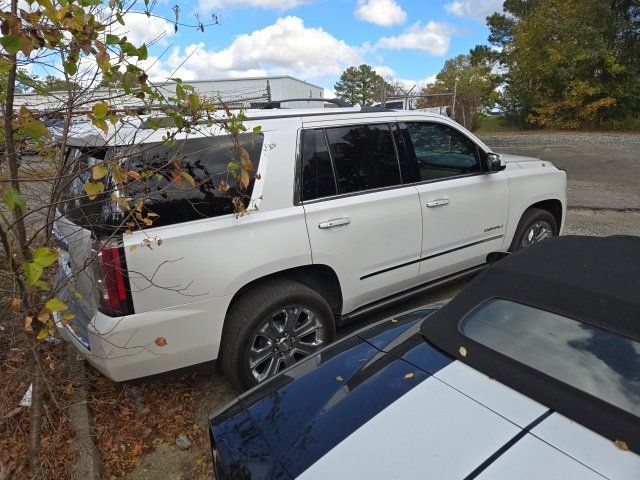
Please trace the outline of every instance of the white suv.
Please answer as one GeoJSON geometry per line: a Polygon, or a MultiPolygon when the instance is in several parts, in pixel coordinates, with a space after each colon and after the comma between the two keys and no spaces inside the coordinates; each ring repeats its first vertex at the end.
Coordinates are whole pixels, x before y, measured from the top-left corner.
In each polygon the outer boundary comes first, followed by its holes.
{"type": "MultiPolygon", "coordinates": [[[[128,380],[219,358],[225,374],[237,385],[248,388],[333,341],[335,327],[384,305],[480,271],[489,252],[514,250],[561,232],[566,214],[566,174],[550,163],[533,158],[494,154],[483,142],[449,118],[417,111],[394,111],[376,108],[248,110],[246,127],[261,126],[261,134],[241,134],[240,141],[248,150],[257,170],[246,203],[251,213],[236,217],[229,194],[218,190],[217,175],[227,175],[231,141],[218,131],[190,136],[169,147],[162,144],[163,131],[151,132],[135,143],[146,147],[126,161],[137,167],[167,160],[178,148],[184,167],[196,181],[196,188],[163,188],[163,194],[147,196],[146,205],[158,215],[153,227],[118,236],[105,243],[103,225],[112,225],[119,212],[106,197],[91,201],[77,198],[88,171],[70,182],[69,200],[62,204],[53,232],[63,246],[60,275],[76,295],[69,295],[75,319],[59,329],[102,373],[115,380],[128,380]]],[[[89,166],[108,158],[119,137],[107,138],[94,132],[72,134],[70,154],[89,166]]]]}

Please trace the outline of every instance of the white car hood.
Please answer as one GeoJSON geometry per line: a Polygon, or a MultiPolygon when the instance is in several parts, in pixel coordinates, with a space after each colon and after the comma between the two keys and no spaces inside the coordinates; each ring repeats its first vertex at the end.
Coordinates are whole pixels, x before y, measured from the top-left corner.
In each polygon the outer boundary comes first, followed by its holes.
{"type": "Polygon", "coordinates": [[[516,155],[503,153],[499,153],[502,159],[504,159],[505,163],[514,163],[535,162],[540,162],[541,159],[533,157],[516,155]]]}

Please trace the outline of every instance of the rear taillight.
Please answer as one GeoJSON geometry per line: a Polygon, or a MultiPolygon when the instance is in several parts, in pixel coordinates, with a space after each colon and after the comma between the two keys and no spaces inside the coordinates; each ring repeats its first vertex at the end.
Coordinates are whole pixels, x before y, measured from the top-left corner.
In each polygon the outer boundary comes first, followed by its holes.
{"type": "Polygon", "coordinates": [[[99,240],[93,243],[93,249],[96,255],[96,272],[95,279],[97,283],[97,288],[99,296],[99,310],[111,316],[118,316],[132,314],[133,312],[129,282],[126,268],[126,264],[124,250],[115,240],[103,241],[99,240]]]}

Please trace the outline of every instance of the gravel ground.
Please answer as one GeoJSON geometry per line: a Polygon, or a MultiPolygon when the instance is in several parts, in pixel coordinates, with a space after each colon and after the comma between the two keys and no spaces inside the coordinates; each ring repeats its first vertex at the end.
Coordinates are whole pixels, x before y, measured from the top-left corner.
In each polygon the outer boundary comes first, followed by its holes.
{"type": "Polygon", "coordinates": [[[568,132],[528,132],[523,133],[479,135],[481,139],[497,152],[501,152],[536,157],[550,161],[566,170],[568,178],[569,206],[593,209],[640,210],[640,133],[568,132]]]}

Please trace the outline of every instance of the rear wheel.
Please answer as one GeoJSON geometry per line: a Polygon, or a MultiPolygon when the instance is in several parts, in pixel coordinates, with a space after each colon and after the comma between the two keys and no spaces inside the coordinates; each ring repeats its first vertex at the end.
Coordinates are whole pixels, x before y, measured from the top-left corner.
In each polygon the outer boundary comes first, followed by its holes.
{"type": "Polygon", "coordinates": [[[558,227],[555,219],[552,214],[545,210],[534,208],[526,210],[521,219],[516,230],[511,246],[509,250],[513,252],[522,248],[527,247],[551,237],[558,235],[558,227]]]}
{"type": "Polygon", "coordinates": [[[220,362],[224,373],[239,389],[246,389],[269,378],[305,357],[314,353],[333,341],[335,333],[333,314],[325,299],[315,291],[304,285],[294,281],[281,279],[260,285],[246,292],[233,306],[226,321],[221,348],[220,362]]]}

